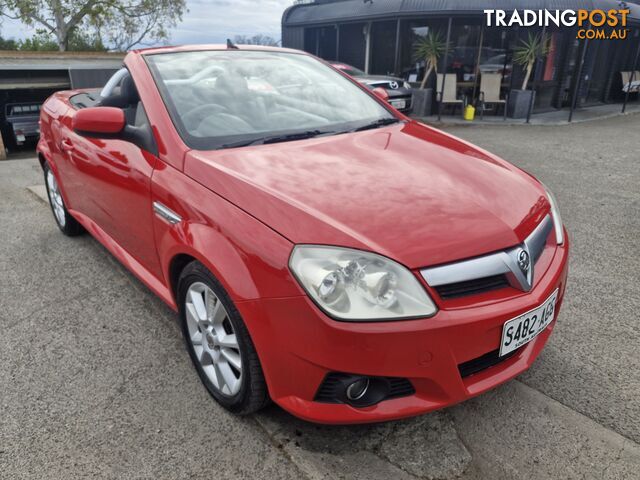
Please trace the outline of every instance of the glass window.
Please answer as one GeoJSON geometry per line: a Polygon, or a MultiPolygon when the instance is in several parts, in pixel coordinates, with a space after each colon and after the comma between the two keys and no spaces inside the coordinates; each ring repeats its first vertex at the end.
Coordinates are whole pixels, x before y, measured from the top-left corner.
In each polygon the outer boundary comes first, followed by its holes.
{"type": "Polygon", "coordinates": [[[513,56],[512,52],[515,36],[512,29],[485,28],[482,34],[483,40],[483,46],[480,55],[479,74],[485,73],[502,74],[502,87],[507,87],[510,85],[513,68],[512,60],[513,56]]]}
{"type": "Polygon", "coordinates": [[[362,23],[356,23],[354,24],[344,24],[339,27],[339,45],[338,60],[354,66],[361,69],[365,69],[365,57],[366,45],[365,40],[366,24],[362,23]]]}
{"type": "Polygon", "coordinates": [[[374,74],[389,75],[394,73],[395,67],[396,34],[397,26],[397,21],[384,21],[380,22],[373,22],[371,29],[371,60],[370,72],[374,74]]]}
{"type": "MultiPolygon", "coordinates": [[[[414,53],[417,43],[431,32],[438,34],[444,43],[446,38],[447,24],[447,20],[443,19],[415,19],[417,20],[401,21],[400,77],[412,81],[420,81],[425,73],[425,63],[424,59],[416,58],[414,53]]],[[[430,80],[435,86],[435,75],[432,74],[430,80]]],[[[442,62],[442,56],[439,61],[438,69],[441,70],[442,62]]]]}
{"type": "Polygon", "coordinates": [[[447,73],[456,73],[458,82],[474,82],[476,79],[476,66],[484,59],[490,58],[495,52],[484,46],[480,47],[481,35],[481,29],[480,25],[469,25],[460,20],[455,20],[452,26],[450,40],[450,55],[447,67],[447,73]]]}
{"type": "Polygon", "coordinates": [[[314,58],[307,55],[264,51],[193,51],[174,53],[148,55],[146,59],[176,127],[187,144],[196,149],[209,149],[222,148],[227,144],[255,140],[269,136],[314,130],[337,133],[370,123],[381,118],[394,119],[388,110],[352,82],[314,58]]]}

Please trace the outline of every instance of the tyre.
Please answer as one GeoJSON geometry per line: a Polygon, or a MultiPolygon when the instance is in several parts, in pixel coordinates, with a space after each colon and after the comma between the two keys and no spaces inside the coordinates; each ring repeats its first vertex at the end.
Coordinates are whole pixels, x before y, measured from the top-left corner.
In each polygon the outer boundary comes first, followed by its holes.
{"type": "Polygon", "coordinates": [[[51,208],[53,213],[54,218],[60,230],[67,236],[76,236],[83,233],[84,229],[80,224],[67,210],[59,188],[57,180],[55,176],[47,163],[45,161],[44,170],[45,183],[51,208]]]}
{"type": "Polygon", "coordinates": [[[226,292],[217,280],[201,263],[194,261],[185,267],[180,276],[178,287],[178,299],[182,331],[187,349],[201,380],[214,399],[229,411],[241,415],[252,413],[263,407],[270,401],[261,366],[254,346],[243,320],[226,292]]]}

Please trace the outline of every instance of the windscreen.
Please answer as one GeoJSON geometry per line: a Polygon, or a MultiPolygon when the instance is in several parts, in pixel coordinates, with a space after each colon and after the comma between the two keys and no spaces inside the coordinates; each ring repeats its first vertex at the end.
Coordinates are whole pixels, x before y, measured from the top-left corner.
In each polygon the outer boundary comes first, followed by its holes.
{"type": "Polygon", "coordinates": [[[340,133],[377,120],[394,118],[388,110],[349,80],[323,63],[307,55],[278,52],[229,50],[225,51],[195,51],[148,55],[146,59],[176,127],[183,139],[191,148],[202,149],[224,148],[240,141],[269,136],[309,131],[317,131],[329,134],[340,133]]]}

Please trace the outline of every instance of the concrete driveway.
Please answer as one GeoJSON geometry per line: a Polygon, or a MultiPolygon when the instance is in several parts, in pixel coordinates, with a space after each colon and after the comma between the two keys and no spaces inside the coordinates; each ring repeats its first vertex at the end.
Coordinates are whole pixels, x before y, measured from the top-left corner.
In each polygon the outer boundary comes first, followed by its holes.
{"type": "Polygon", "coordinates": [[[499,154],[541,178],[556,194],[573,241],[569,290],[553,337],[533,368],[518,379],[462,405],[410,420],[371,426],[327,427],[303,423],[273,406],[255,416],[237,419],[218,407],[202,387],[184,349],[175,316],[89,236],[70,239],[59,234],[48,207],[26,187],[42,183],[42,175],[35,159],[0,162],[0,479],[147,478],[346,478],[350,479],[473,478],[639,478],[640,466],[640,332],[638,325],[640,270],[637,241],[640,235],[640,173],[638,143],[640,116],[630,116],[601,122],[559,127],[455,127],[447,130],[499,154]]]}

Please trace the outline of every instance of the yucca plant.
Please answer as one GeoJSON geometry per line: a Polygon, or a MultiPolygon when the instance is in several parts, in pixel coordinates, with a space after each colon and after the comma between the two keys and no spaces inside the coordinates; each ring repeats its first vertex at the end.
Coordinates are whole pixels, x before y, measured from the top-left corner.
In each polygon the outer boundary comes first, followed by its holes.
{"type": "Polygon", "coordinates": [[[530,32],[526,40],[522,39],[519,46],[514,49],[513,61],[521,66],[525,67],[526,71],[522,86],[522,90],[526,90],[533,67],[536,61],[549,53],[550,49],[550,42],[548,36],[544,35],[534,35],[530,32]]]}
{"type": "Polygon", "coordinates": [[[443,54],[446,49],[447,44],[442,38],[441,33],[432,31],[418,41],[414,47],[414,58],[417,60],[424,60],[426,71],[419,88],[424,89],[427,81],[432,71],[437,72],[437,64],[439,57],[443,54]]]}

